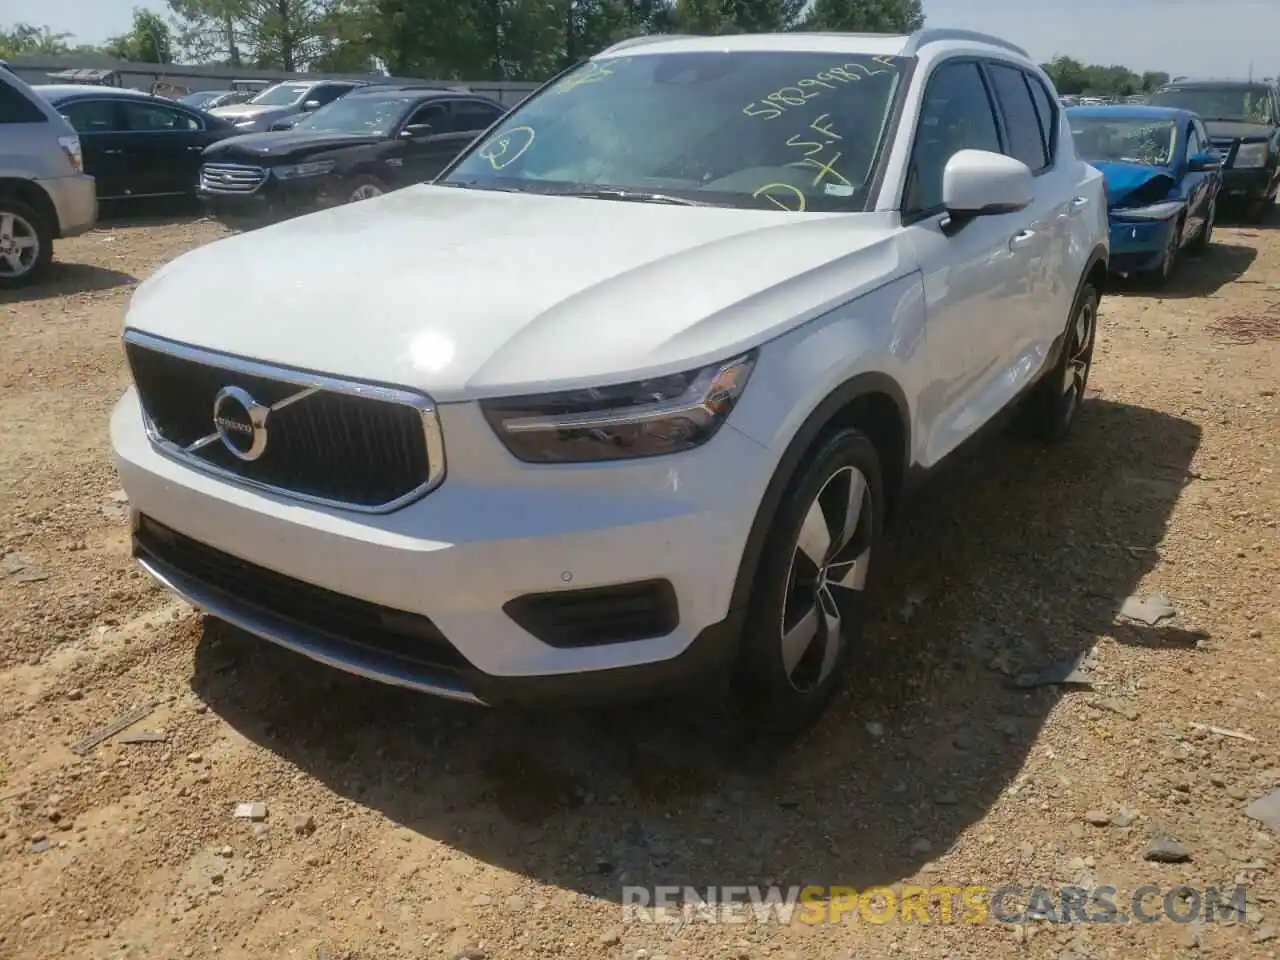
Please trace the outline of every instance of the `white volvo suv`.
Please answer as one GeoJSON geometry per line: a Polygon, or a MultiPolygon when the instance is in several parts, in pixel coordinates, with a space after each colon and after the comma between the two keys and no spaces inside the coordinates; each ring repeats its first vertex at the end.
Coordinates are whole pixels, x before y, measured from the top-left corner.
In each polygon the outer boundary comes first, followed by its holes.
{"type": "Polygon", "coordinates": [[[1102,175],[1077,158],[1051,83],[1022,50],[984,34],[928,29],[913,35],[656,36],[619,44],[550,81],[472,145],[434,182],[223,240],[175,259],[137,289],[123,339],[134,384],[114,410],[111,431],[120,474],[134,511],[134,552],[145,568],[200,609],[300,653],[363,676],[469,702],[589,701],[670,692],[689,682],[724,694],[746,723],[789,732],[815,718],[856,653],[868,581],[887,521],[919,478],[1002,413],[1016,409],[1045,440],[1061,440],[1077,417],[1090,368],[1108,236],[1102,175]]]}

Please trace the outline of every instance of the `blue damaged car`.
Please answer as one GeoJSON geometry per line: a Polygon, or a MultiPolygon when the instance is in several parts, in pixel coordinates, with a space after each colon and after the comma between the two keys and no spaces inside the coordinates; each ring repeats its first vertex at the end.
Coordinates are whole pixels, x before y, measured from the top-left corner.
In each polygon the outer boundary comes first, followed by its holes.
{"type": "Polygon", "coordinates": [[[1141,275],[1160,284],[1170,279],[1182,250],[1204,250],[1211,240],[1222,181],[1222,157],[1213,148],[1200,117],[1182,109],[1125,105],[1066,109],[1077,155],[1103,173],[1107,188],[1110,225],[1110,270],[1119,275],[1141,275]]]}

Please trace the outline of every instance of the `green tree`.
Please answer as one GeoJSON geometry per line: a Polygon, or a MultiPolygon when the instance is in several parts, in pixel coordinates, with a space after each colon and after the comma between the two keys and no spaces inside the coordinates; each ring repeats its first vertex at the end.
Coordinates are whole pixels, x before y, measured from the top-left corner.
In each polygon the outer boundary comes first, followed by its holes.
{"type": "Polygon", "coordinates": [[[330,51],[334,29],[333,15],[339,0],[167,0],[179,23],[179,42],[193,59],[212,59],[238,66],[247,54],[257,66],[288,71],[301,70],[330,51]]]}
{"type": "Polygon", "coordinates": [[[1166,72],[1149,72],[1142,73],[1141,80],[1142,92],[1153,92],[1170,81],[1170,74],[1166,72]]]}
{"type": "Polygon", "coordinates": [[[173,62],[173,45],[169,26],[158,14],[141,8],[134,8],[131,31],[108,41],[103,50],[110,56],[128,61],[167,64],[173,62]]]}
{"type": "Polygon", "coordinates": [[[1087,80],[1086,67],[1078,61],[1072,58],[1064,56],[1057,56],[1049,63],[1040,65],[1050,78],[1059,94],[1076,95],[1084,92],[1087,80]]]}
{"type": "Polygon", "coordinates": [[[72,36],[67,33],[54,33],[46,26],[37,26],[25,23],[17,23],[7,29],[0,28],[0,58],[10,58],[28,55],[55,55],[66,54],[70,49],[66,41],[72,36]]]}
{"type": "Polygon", "coordinates": [[[815,0],[803,23],[802,30],[851,32],[908,33],[921,29],[925,19],[920,0],[815,0]]]}

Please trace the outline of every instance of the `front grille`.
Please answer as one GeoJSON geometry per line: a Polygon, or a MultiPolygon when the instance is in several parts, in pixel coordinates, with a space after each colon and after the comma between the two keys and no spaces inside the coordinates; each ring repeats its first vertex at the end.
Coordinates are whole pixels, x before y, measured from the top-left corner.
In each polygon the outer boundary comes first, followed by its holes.
{"type": "Polygon", "coordinates": [[[211,163],[202,165],[200,172],[200,186],[205,192],[240,195],[254,193],[266,179],[266,170],[260,167],[234,164],[211,163]]]}
{"type": "Polygon", "coordinates": [[[505,604],[504,612],[523,629],[548,645],[559,648],[573,648],[636,641],[666,636],[675,630],[679,622],[677,599],[671,583],[665,579],[521,596],[505,604]]]}
{"type": "Polygon", "coordinates": [[[189,578],[226,596],[233,605],[258,608],[345,646],[367,650],[416,665],[458,671],[475,669],[427,617],[352,598],[241,560],[177,532],[145,516],[139,516],[134,534],[134,556],[155,559],[189,578]]]}
{"type": "Polygon", "coordinates": [[[434,406],[420,395],[258,365],[200,351],[131,331],[125,338],[126,353],[152,440],[170,453],[211,471],[255,485],[322,503],[369,512],[386,512],[426,493],[443,479],[444,453],[434,406]],[[223,388],[238,388],[257,404],[273,408],[266,414],[262,431],[265,443],[256,459],[242,459],[232,448],[244,454],[255,434],[240,402],[222,406],[224,441],[214,420],[215,401],[223,388]]]}

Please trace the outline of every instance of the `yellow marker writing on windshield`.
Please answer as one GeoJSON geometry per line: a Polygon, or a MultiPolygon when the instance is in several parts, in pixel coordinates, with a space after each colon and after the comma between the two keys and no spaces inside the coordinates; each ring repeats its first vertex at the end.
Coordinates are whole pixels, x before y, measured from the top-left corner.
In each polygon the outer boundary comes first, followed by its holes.
{"type": "Polygon", "coordinates": [[[803,191],[791,184],[777,182],[767,184],[757,189],[752,195],[756,199],[763,197],[781,209],[790,212],[804,212],[806,205],[805,197],[803,191]],[[769,192],[776,190],[788,191],[790,195],[785,198],[789,203],[769,192]]]}
{"type": "Polygon", "coordinates": [[[562,81],[555,90],[555,94],[563,94],[571,91],[580,86],[596,82],[613,75],[614,69],[592,62],[586,66],[578,73],[562,81]]]}
{"type": "Polygon", "coordinates": [[[534,129],[528,126],[518,126],[505,131],[484,146],[479,152],[480,156],[489,162],[493,170],[501,170],[518,160],[532,145],[536,137],[534,129]]]}

